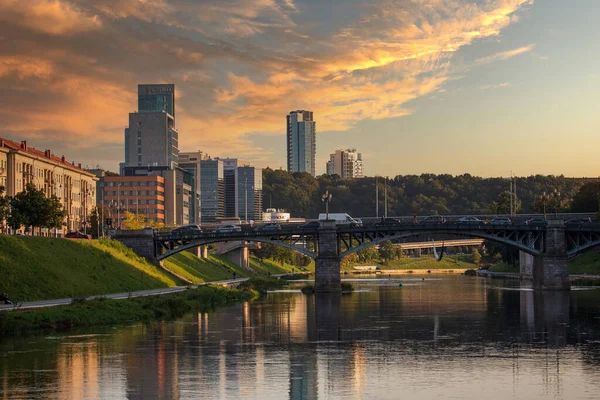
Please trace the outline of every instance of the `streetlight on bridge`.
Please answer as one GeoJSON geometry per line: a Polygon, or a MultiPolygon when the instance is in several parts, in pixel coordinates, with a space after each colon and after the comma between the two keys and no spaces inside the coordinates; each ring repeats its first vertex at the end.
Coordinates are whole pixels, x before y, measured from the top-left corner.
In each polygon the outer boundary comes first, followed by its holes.
{"type": "Polygon", "coordinates": [[[332,198],[332,194],[330,194],[327,190],[326,193],[322,195],[322,201],[325,202],[326,206],[326,220],[329,220],[329,204],[332,198]]]}

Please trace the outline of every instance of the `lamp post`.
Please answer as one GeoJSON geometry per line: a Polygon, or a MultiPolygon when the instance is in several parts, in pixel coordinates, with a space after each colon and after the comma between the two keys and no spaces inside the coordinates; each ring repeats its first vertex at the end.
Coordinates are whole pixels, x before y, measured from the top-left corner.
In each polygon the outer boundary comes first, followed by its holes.
{"type": "Polygon", "coordinates": [[[557,218],[557,211],[560,204],[560,199],[561,193],[555,188],[553,192],[554,202],[555,218],[557,218]]]}
{"type": "Polygon", "coordinates": [[[375,198],[376,206],[376,217],[379,218],[379,204],[378,185],[378,176],[376,176],[375,179],[375,187],[376,191],[375,195],[376,199],[375,198]]]}
{"type": "Polygon", "coordinates": [[[247,217],[248,215],[247,210],[248,212],[248,202],[247,193],[248,195],[247,188],[247,176],[245,179],[245,220],[246,224],[248,221],[247,217]]]}
{"type": "Polygon", "coordinates": [[[117,224],[119,229],[121,229],[120,214],[120,210],[121,206],[120,201],[120,189],[121,185],[119,181],[117,184],[117,224]]]}
{"type": "Polygon", "coordinates": [[[542,196],[543,210],[544,219],[547,219],[546,212],[546,202],[548,198],[548,197],[546,193],[547,192],[543,192],[542,196]]]}
{"type": "Polygon", "coordinates": [[[388,216],[388,211],[387,192],[387,184],[388,178],[387,175],[385,179],[384,194],[384,207],[385,205],[384,213],[386,219],[388,216]]]}
{"type": "Polygon", "coordinates": [[[332,198],[332,194],[330,194],[327,190],[322,196],[322,201],[325,202],[326,206],[326,220],[329,220],[329,204],[332,198]]]}

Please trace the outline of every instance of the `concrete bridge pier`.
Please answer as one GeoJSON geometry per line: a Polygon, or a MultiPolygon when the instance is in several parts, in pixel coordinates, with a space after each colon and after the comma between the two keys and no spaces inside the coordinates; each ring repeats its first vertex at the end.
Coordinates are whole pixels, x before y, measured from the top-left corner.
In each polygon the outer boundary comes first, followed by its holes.
{"type": "Polygon", "coordinates": [[[533,283],[534,289],[549,290],[570,290],[570,286],[568,270],[568,260],[566,247],[564,222],[560,220],[549,220],[546,232],[546,240],[543,254],[535,256],[532,273],[533,283]]]}
{"type": "Polygon", "coordinates": [[[338,254],[337,243],[337,234],[335,221],[321,221],[318,233],[318,255],[315,260],[315,292],[341,292],[341,277],[340,273],[341,263],[341,259],[338,254]]]}

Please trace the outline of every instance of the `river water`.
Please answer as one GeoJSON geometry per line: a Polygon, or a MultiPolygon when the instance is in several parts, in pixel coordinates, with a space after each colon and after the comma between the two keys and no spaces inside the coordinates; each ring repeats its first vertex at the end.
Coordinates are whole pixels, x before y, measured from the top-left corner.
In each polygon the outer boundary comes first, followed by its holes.
{"type": "Polygon", "coordinates": [[[600,289],[573,290],[569,293],[538,293],[519,286],[519,282],[458,276],[414,277],[401,279],[378,279],[353,281],[358,291],[348,295],[304,295],[298,292],[271,293],[258,300],[226,307],[213,312],[190,315],[177,321],[99,329],[93,332],[0,340],[0,399],[422,399],[600,399],[600,289]]]}

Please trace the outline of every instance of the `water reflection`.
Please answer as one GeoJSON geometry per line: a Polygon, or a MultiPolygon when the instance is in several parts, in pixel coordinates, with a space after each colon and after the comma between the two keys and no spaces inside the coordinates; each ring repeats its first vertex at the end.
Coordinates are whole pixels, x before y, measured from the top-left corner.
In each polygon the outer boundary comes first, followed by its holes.
{"type": "Polygon", "coordinates": [[[401,289],[394,280],[368,284],[370,291],[338,296],[285,293],[271,294],[256,302],[240,304],[214,312],[190,315],[178,321],[111,329],[96,334],[7,340],[0,342],[0,399],[143,399],[232,398],[289,399],[435,397],[479,398],[482,392],[490,399],[519,398],[597,398],[595,383],[600,377],[599,310],[600,291],[535,292],[495,281],[451,277],[441,280],[405,280],[401,289]]]}

